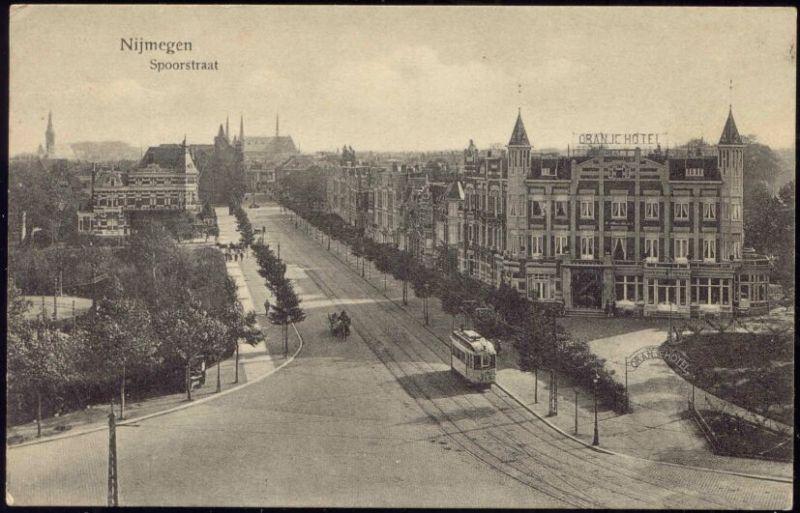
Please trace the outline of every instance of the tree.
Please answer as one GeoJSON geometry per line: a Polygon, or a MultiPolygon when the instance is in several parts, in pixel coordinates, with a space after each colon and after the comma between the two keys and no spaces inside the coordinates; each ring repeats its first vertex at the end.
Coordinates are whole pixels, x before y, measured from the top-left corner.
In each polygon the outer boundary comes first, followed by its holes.
{"type": "Polygon", "coordinates": [[[252,311],[245,314],[242,306],[236,298],[236,290],[234,285],[233,294],[233,299],[218,318],[220,319],[227,328],[228,343],[234,347],[235,351],[235,377],[234,382],[238,384],[239,350],[239,341],[244,339],[244,342],[254,346],[263,338],[260,328],[258,326],[255,312],[252,311]]]}
{"type": "Polygon", "coordinates": [[[387,278],[387,274],[391,272],[392,266],[392,248],[387,244],[378,244],[376,250],[375,264],[378,271],[384,274],[384,291],[386,290],[387,284],[386,282],[387,278]]]}
{"type": "Polygon", "coordinates": [[[218,319],[211,318],[206,325],[206,331],[205,335],[208,354],[213,355],[216,363],[216,392],[221,392],[221,362],[226,352],[233,350],[237,341],[229,335],[227,326],[218,319]]]}
{"type": "Polygon", "coordinates": [[[150,316],[147,308],[136,299],[115,298],[103,298],[98,304],[93,322],[86,323],[87,343],[90,355],[89,365],[99,377],[109,377],[118,383],[120,402],[120,419],[124,419],[126,391],[126,378],[129,372],[148,367],[157,364],[158,343],[152,333],[150,316]]]}
{"type": "Polygon", "coordinates": [[[23,297],[20,290],[16,286],[11,276],[8,276],[7,287],[7,328],[9,334],[14,333],[20,334],[26,329],[25,320],[25,314],[31,306],[31,302],[23,297]]]}
{"type": "Polygon", "coordinates": [[[192,401],[191,386],[191,374],[192,366],[205,354],[211,350],[210,344],[214,339],[216,327],[212,326],[212,319],[199,303],[188,296],[182,305],[159,312],[157,319],[158,332],[171,355],[178,358],[184,368],[187,400],[192,401]]]}
{"type": "Polygon", "coordinates": [[[365,248],[363,239],[360,236],[353,241],[352,248],[352,252],[356,259],[356,266],[358,270],[359,262],[360,261],[362,262],[361,267],[361,273],[362,279],[365,274],[363,262],[363,258],[365,255],[365,248]]]}
{"type": "Polygon", "coordinates": [[[27,324],[20,330],[9,334],[7,341],[8,384],[21,392],[33,391],[36,398],[36,411],[37,437],[41,437],[42,403],[43,396],[52,396],[61,387],[76,377],[76,355],[75,348],[81,344],[74,344],[68,335],[40,322],[27,324]]]}
{"type": "MultiPolygon", "coordinates": [[[[447,286],[441,288],[440,293],[442,307],[443,311],[451,316],[451,329],[455,329],[455,316],[463,312],[463,302],[467,297],[456,283],[448,282],[447,286]]],[[[463,330],[463,325],[461,327],[463,330]]]]}
{"type": "Polygon", "coordinates": [[[291,323],[297,323],[305,320],[305,314],[299,305],[301,301],[295,293],[290,281],[286,280],[276,286],[275,293],[277,304],[273,305],[268,317],[271,323],[277,325],[281,325],[283,329],[284,343],[284,354],[288,357],[288,325],[291,323]]]}
{"type": "Polygon", "coordinates": [[[435,277],[434,273],[423,265],[418,265],[413,269],[412,280],[412,286],[415,296],[423,300],[423,312],[424,322],[426,326],[429,324],[429,314],[428,303],[429,297],[433,294],[435,286],[435,277]]]}
{"type": "Polygon", "coordinates": [[[408,280],[411,278],[414,261],[412,256],[405,250],[399,250],[394,256],[394,260],[392,263],[392,274],[394,278],[402,281],[402,301],[403,305],[407,305],[407,290],[408,280]]]}
{"type": "Polygon", "coordinates": [[[489,297],[489,301],[505,322],[513,326],[522,326],[529,314],[529,305],[526,299],[520,295],[518,291],[507,283],[503,282],[499,287],[491,291],[489,297]]]}
{"type": "Polygon", "coordinates": [[[745,137],[745,145],[743,151],[743,179],[745,191],[752,187],[757,181],[774,187],[776,178],[781,174],[781,161],[779,156],[768,146],[757,142],[755,137],[751,135],[745,137]]]}

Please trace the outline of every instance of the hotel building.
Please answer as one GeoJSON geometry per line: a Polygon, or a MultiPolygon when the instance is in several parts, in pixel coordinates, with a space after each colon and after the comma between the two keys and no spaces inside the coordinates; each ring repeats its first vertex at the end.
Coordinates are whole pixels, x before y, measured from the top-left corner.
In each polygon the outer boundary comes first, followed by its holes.
{"type": "Polygon", "coordinates": [[[460,271],[495,286],[508,282],[530,299],[562,302],[569,313],[627,312],[640,315],[694,315],[705,312],[725,314],[764,311],[771,265],[767,259],[743,251],[743,144],[730,111],[713,157],[699,154],[676,157],[659,151],[593,149],[580,156],[536,155],[519,114],[505,153],[481,155],[472,143],[465,153],[462,215],[463,241],[459,249],[460,271]]]}

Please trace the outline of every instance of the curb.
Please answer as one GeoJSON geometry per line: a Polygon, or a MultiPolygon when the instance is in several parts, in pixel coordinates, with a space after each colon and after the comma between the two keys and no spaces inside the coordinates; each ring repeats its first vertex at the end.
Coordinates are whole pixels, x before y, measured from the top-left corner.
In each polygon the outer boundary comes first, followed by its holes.
{"type": "Polygon", "coordinates": [[[579,443],[592,450],[598,452],[611,455],[619,455],[619,454],[601,447],[589,444],[568,433],[549,421],[547,418],[536,412],[511,392],[497,381],[493,385],[501,390],[515,401],[526,410],[550,427],[559,433],[568,438],[579,443]]]}
{"type": "MultiPolygon", "coordinates": [[[[294,354],[281,364],[263,375],[252,380],[212,395],[164,410],[148,414],[141,417],[135,417],[118,422],[116,425],[121,426],[136,423],[156,417],[172,413],[211,401],[259,382],[263,380],[281,369],[291,363],[303,348],[304,344],[303,338],[295,326],[292,322],[292,326],[300,341],[300,345],[294,354]]],[[[108,429],[104,424],[96,427],[43,439],[34,440],[18,444],[10,445],[6,444],[7,450],[11,450],[24,447],[52,442],[65,439],[89,434],[108,429]]]]}
{"type": "MultiPolygon", "coordinates": [[[[680,464],[653,460],[614,451],[590,444],[571,435],[537,413],[507,389],[496,381],[494,385],[505,393],[525,409],[554,430],[566,437],[596,452],[627,458],[649,463],[699,471],[721,474],[760,480],[793,484],[794,480],[790,477],[768,476],[756,474],[752,474],[680,464]]],[[[394,300],[386,295],[366,278],[361,279],[382,294],[394,305],[411,317],[415,322],[420,323],[414,316],[394,300]]],[[[360,273],[350,269],[349,263],[343,261],[336,255],[331,253],[336,259],[359,277],[360,273]]],[[[432,334],[436,339],[441,341],[440,337],[427,326],[421,325],[424,329],[432,334]]]]}

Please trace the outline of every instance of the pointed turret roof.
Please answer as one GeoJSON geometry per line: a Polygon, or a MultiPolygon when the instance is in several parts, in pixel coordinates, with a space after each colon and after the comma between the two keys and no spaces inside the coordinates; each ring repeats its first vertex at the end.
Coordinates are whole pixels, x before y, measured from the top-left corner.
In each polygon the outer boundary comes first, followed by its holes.
{"type": "Polygon", "coordinates": [[[720,145],[739,145],[743,144],[742,140],[736,126],[732,113],[732,106],[729,109],[729,114],[719,142],[720,145]]]}
{"type": "Polygon", "coordinates": [[[528,138],[526,132],[521,116],[521,111],[520,111],[517,118],[508,146],[531,146],[528,138]]]}
{"type": "Polygon", "coordinates": [[[226,135],[222,124],[220,124],[218,136],[220,138],[226,138],[226,135]]]}
{"type": "Polygon", "coordinates": [[[52,111],[50,111],[48,115],[48,118],[47,131],[53,132],[52,117],[52,111]]]}

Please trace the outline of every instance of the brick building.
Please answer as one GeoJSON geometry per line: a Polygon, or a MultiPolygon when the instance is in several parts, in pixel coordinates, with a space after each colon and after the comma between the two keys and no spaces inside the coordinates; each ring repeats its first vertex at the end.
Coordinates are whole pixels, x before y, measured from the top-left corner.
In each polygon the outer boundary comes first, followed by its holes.
{"type": "Polygon", "coordinates": [[[198,184],[199,173],[191,156],[189,147],[184,144],[166,144],[149,148],[137,167],[126,171],[99,169],[93,174],[89,209],[78,213],[78,228],[80,233],[91,234],[103,237],[116,237],[129,235],[131,228],[131,216],[144,213],[163,213],[184,211],[195,213],[199,211],[198,184]]]}
{"type": "Polygon", "coordinates": [[[743,144],[730,111],[714,156],[686,155],[676,158],[657,151],[597,149],[573,156],[534,154],[520,114],[517,119],[505,154],[480,154],[472,143],[465,153],[463,220],[464,242],[459,253],[461,271],[492,285],[508,282],[531,299],[563,302],[568,312],[628,311],[644,315],[692,315],[702,312],[729,314],[735,312],[764,310],[770,265],[766,259],[743,252],[742,204],[743,144]]]}

